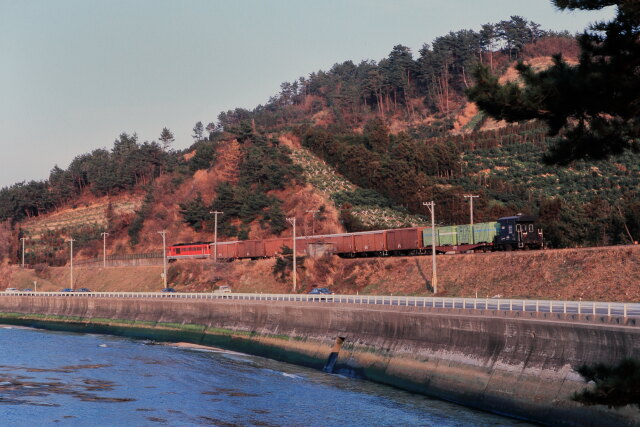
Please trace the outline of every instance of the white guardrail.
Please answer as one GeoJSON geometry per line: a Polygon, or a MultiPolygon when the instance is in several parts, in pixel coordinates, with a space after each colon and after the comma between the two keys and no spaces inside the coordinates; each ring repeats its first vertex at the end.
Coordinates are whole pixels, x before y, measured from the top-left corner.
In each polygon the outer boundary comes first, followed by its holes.
{"type": "Polygon", "coordinates": [[[396,306],[407,306],[431,308],[448,308],[494,310],[528,312],[618,316],[631,317],[640,317],[640,303],[626,303],[583,301],[532,300],[520,299],[422,297],[414,296],[343,295],[303,294],[226,293],[201,293],[127,292],[51,292],[9,291],[0,292],[0,296],[49,297],[90,298],[138,298],[171,299],[275,301],[296,302],[323,302],[396,306]]]}

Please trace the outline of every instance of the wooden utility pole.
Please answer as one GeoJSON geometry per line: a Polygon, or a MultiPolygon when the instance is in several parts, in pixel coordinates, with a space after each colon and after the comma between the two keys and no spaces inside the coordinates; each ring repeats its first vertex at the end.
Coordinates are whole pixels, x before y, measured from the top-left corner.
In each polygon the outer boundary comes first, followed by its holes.
{"type": "Polygon", "coordinates": [[[474,225],[473,216],[473,199],[475,198],[479,198],[479,196],[477,195],[464,195],[464,198],[469,198],[470,202],[470,219],[471,231],[470,229],[471,237],[471,243],[475,243],[474,234],[473,223],[474,225]]]}
{"type": "Polygon", "coordinates": [[[24,269],[25,263],[25,240],[28,239],[24,237],[19,239],[22,241],[22,257],[21,268],[24,269]]]}
{"type": "Polygon", "coordinates": [[[103,237],[103,268],[106,268],[106,236],[110,235],[109,234],[109,233],[104,232],[102,233],[101,233],[103,237]]]}
{"type": "Polygon", "coordinates": [[[167,288],[167,267],[166,246],[166,230],[162,230],[162,231],[157,232],[162,235],[163,241],[163,284],[164,288],[167,288]]]}
{"type": "Polygon", "coordinates": [[[312,215],[312,235],[315,235],[315,214],[319,212],[319,210],[306,210],[306,213],[311,213],[312,215]]]}
{"type": "Polygon", "coordinates": [[[223,212],[219,211],[210,211],[209,213],[214,215],[214,262],[217,262],[217,235],[218,223],[217,218],[219,214],[223,214],[223,212]]]}
{"type": "Polygon", "coordinates": [[[432,250],[432,286],[435,294],[437,294],[437,280],[436,257],[435,230],[435,215],[434,217],[435,209],[435,205],[434,200],[430,202],[423,202],[423,205],[428,207],[430,211],[431,215],[431,228],[432,250]]]}
{"type": "Polygon", "coordinates": [[[296,220],[295,216],[290,218],[286,218],[287,221],[292,224],[293,228],[293,274],[292,272],[293,280],[293,291],[295,294],[297,287],[297,277],[296,272],[297,274],[296,257],[296,220]]]}
{"type": "Polygon", "coordinates": [[[75,240],[71,238],[67,241],[70,243],[70,289],[74,290],[73,273],[73,243],[75,240]]]}

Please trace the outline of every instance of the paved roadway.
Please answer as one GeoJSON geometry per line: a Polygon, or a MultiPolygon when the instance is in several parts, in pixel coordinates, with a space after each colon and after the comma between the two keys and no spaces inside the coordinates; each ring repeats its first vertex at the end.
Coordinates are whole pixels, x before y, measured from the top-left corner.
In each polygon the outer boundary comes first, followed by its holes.
{"type": "Polygon", "coordinates": [[[640,303],[599,302],[585,301],[564,301],[480,298],[452,298],[401,296],[345,295],[277,294],[237,293],[172,293],[150,292],[35,292],[15,291],[13,292],[0,292],[0,296],[43,297],[61,297],[102,298],[106,297],[115,298],[152,298],[175,299],[222,299],[268,301],[312,302],[319,303],[331,302],[336,303],[423,307],[494,310],[552,313],[615,315],[631,317],[640,317],[640,303]]]}

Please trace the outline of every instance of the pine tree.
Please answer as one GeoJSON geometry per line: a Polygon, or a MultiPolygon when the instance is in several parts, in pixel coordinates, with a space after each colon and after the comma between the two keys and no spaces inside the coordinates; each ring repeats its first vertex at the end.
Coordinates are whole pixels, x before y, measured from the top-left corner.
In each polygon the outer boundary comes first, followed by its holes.
{"type": "Polygon", "coordinates": [[[500,85],[497,77],[491,74],[486,67],[480,66],[476,73],[477,84],[467,92],[470,99],[476,102],[483,111],[495,118],[513,122],[534,119],[543,120],[549,127],[550,135],[561,135],[560,141],[547,157],[550,162],[566,163],[579,158],[599,159],[631,149],[640,150],[640,3],[626,0],[552,0],[559,9],[597,10],[612,5],[617,5],[617,15],[612,21],[593,24],[579,38],[581,53],[579,64],[575,66],[568,65],[559,54],[555,56],[553,66],[537,73],[530,66],[521,62],[516,66],[525,85],[512,82],[500,85]]]}
{"type": "Polygon", "coordinates": [[[198,231],[202,230],[205,222],[211,218],[209,207],[204,202],[200,193],[197,193],[196,197],[189,201],[179,204],[180,209],[180,213],[183,217],[183,221],[191,226],[194,230],[198,231]]]}
{"type": "Polygon", "coordinates": [[[175,140],[173,133],[166,127],[164,127],[161,132],[160,138],[159,138],[162,143],[163,150],[167,151],[175,140]]]}
{"type": "Polygon", "coordinates": [[[205,130],[203,125],[201,121],[198,121],[195,125],[193,129],[193,133],[194,132],[192,136],[195,142],[200,142],[203,138],[204,130],[205,130]]]}

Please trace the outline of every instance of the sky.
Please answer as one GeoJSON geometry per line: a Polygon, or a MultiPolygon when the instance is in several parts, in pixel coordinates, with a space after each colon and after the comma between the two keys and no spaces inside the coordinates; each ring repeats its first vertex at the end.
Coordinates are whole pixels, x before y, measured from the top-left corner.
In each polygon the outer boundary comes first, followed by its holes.
{"type": "Polygon", "coordinates": [[[174,149],[184,149],[193,143],[191,136],[195,122],[214,122],[220,112],[239,107],[251,109],[279,92],[280,84],[347,60],[381,60],[399,43],[410,47],[416,56],[421,46],[450,31],[465,29],[479,30],[482,24],[504,20],[517,14],[550,30],[580,32],[591,22],[613,16],[613,9],[594,12],[559,12],[546,0],[135,0],[0,0],[0,188],[22,181],[47,179],[55,164],[66,169],[74,157],[99,148],[110,148],[120,132],[137,133],[140,141],[157,140],[163,127],[168,127],[175,135],[174,149]]]}

